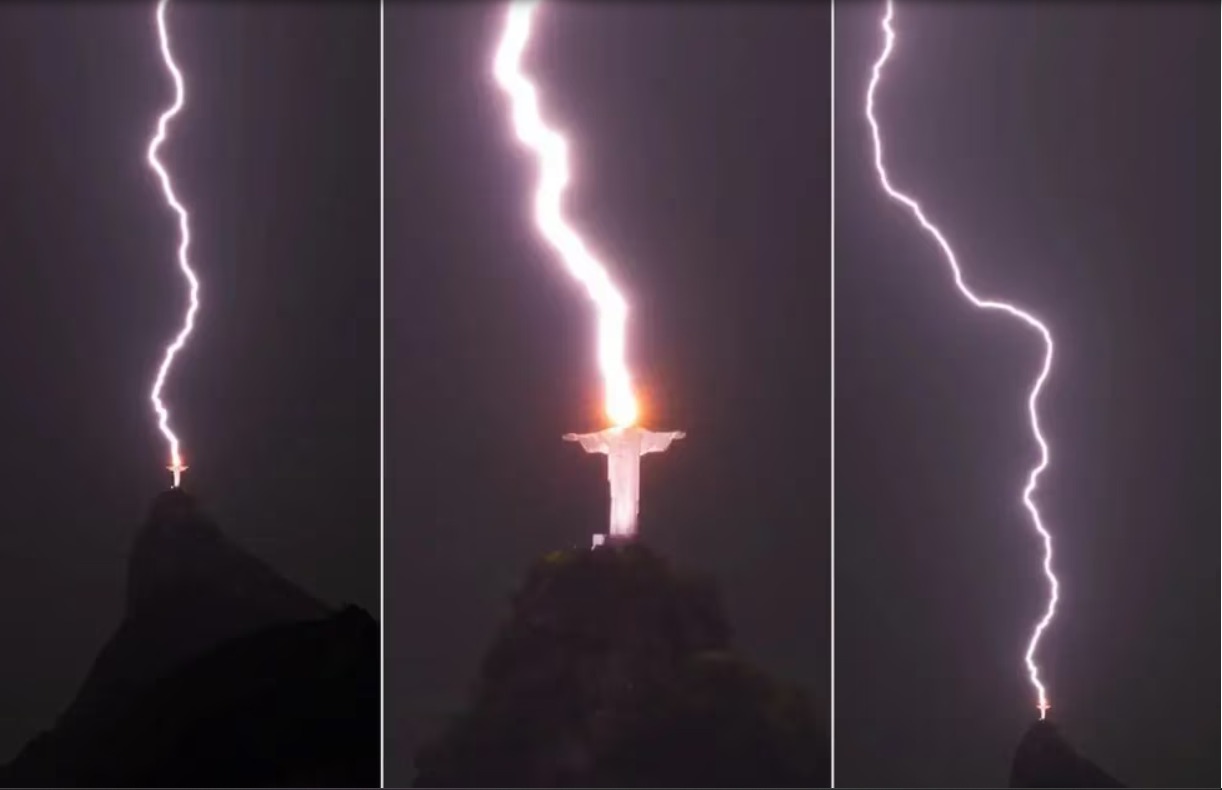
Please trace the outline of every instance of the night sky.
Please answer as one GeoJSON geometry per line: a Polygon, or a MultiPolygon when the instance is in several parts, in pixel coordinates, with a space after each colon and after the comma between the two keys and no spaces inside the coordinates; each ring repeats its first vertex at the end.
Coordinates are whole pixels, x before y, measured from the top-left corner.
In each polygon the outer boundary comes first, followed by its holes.
{"type": "MultiPolygon", "coordinates": [[[[542,7],[524,66],[542,82],[545,116],[571,136],[573,172],[568,214],[612,266],[630,301],[629,351],[649,429],[686,429],[688,438],[642,463],[642,538],[682,567],[714,573],[722,585],[740,646],[750,658],[809,689],[823,711],[829,698],[830,344],[830,13],[826,6],[677,6],[553,4],[542,7]]],[[[386,782],[410,782],[414,749],[465,703],[476,667],[529,561],[551,549],[588,546],[592,533],[605,531],[608,496],[604,461],[560,440],[562,433],[606,428],[594,353],[594,315],[587,297],[536,234],[529,214],[536,167],[509,132],[506,102],[492,80],[490,64],[502,14],[495,6],[388,5],[386,20],[386,683],[386,782]]]]}
{"type": "MultiPolygon", "coordinates": [[[[230,537],[327,602],[355,602],[377,616],[379,604],[379,389],[378,9],[374,4],[173,6],[169,12],[177,56],[188,80],[188,105],[162,151],[193,214],[193,256],[204,284],[195,340],[175,367],[166,395],[191,468],[185,480],[230,537]]],[[[159,59],[151,4],[61,4],[0,6],[0,371],[0,638],[5,648],[0,690],[0,762],[8,759],[69,702],[100,647],[120,620],[127,549],[154,495],[168,485],[167,456],[146,397],[164,344],[177,331],[187,292],[175,266],[176,224],[144,159],[148,136],[174,89],[159,59]]]]}
{"type": "MultiPolygon", "coordinates": [[[[932,220],[945,228],[975,286],[1026,304],[1052,327],[1059,349],[1043,410],[1054,456],[1039,498],[1056,538],[1063,607],[1040,652],[1054,705],[1050,715],[1077,748],[1132,786],[1211,785],[1218,774],[1219,558],[1217,477],[1218,332],[1219,9],[1206,4],[993,4],[900,5],[898,47],[877,100],[894,183],[925,202],[932,220]]],[[[1021,661],[1030,627],[1044,604],[1038,545],[1017,499],[1036,449],[1026,432],[1025,393],[1041,359],[1039,338],[1009,319],[974,311],[959,300],[938,251],[901,206],[888,202],[875,183],[863,107],[869,69],[881,46],[880,3],[838,3],[836,10],[836,779],[838,786],[1004,785],[1017,739],[1036,713],[1021,661]]]]}

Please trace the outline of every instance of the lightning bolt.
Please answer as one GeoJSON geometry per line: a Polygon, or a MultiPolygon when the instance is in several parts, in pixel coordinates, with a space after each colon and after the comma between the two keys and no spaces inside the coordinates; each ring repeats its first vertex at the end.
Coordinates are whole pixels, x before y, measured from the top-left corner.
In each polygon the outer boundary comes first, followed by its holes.
{"type": "Polygon", "coordinates": [[[978,297],[964,282],[960,266],[951,246],[940,230],[928,220],[917,201],[894,188],[884,167],[880,129],[874,114],[875,93],[882,77],[883,69],[893,50],[896,36],[892,24],[894,13],[893,0],[886,0],[886,11],[881,23],[885,38],[883,51],[874,65],[867,93],[866,114],[872,132],[874,151],[874,164],[881,184],[888,196],[908,208],[922,228],[936,241],[952,271],[955,285],[963,296],[977,308],[1003,312],[1021,321],[1040,334],[1046,349],[1042,366],[1029,394],[1028,405],[1031,429],[1040,450],[1039,462],[1030,472],[1022,496],[1022,500],[1043,543],[1044,551],[1043,570],[1049,584],[1050,594],[1046,610],[1034,627],[1025,655],[1025,661],[1030,681],[1037,693],[1040,719],[1044,719],[1050,706],[1046,689],[1041,681],[1035,654],[1041,638],[1055,615],[1059,594],[1059,582],[1052,569],[1053,551],[1051,535],[1045,527],[1033,497],[1041,474],[1048,466],[1050,457],[1048,444],[1041,431],[1038,413],[1038,399],[1050,372],[1054,353],[1054,344],[1051,334],[1045,325],[1029,313],[1009,303],[978,297]]]}
{"type": "Polygon", "coordinates": [[[150,395],[153,406],[158,416],[158,427],[170,446],[170,468],[175,489],[180,486],[182,472],[186,469],[181,456],[179,439],[169,426],[169,413],[161,398],[161,393],[170,369],[177,354],[184,346],[194,327],[194,318],[199,306],[199,284],[188,258],[190,239],[189,214],[176,196],[169,174],[158,157],[158,152],[166,139],[169,123],[178,115],[185,103],[185,87],[183,77],[172,55],[166,20],[167,0],[159,0],[156,9],[156,20],[162,57],[175,86],[174,102],[162,113],[147,151],[147,161],[158,177],[167,204],[177,214],[179,227],[178,266],[189,285],[189,303],[182,328],[166,349],[150,395]]]}
{"type": "Polygon", "coordinates": [[[596,306],[598,317],[598,359],[605,390],[605,411],[614,424],[623,427],[635,423],[638,411],[625,358],[627,303],[612,281],[605,266],[587,247],[580,235],[566,222],[561,209],[561,199],[570,178],[567,140],[541,119],[537,88],[522,71],[521,60],[532,31],[533,17],[538,5],[538,0],[524,0],[510,4],[507,10],[502,35],[494,57],[493,72],[496,81],[511,101],[513,127],[519,141],[536,156],[539,166],[539,177],[534,203],[536,226],[545,239],[560,256],[571,274],[583,284],[596,306]]]}

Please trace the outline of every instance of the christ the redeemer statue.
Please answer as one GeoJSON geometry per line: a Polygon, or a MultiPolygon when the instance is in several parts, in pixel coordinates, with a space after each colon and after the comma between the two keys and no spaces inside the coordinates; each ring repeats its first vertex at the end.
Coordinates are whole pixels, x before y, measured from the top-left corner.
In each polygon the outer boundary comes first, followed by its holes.
{"type": "MultiPolygon", "coordinates": [[[[625,538],[635,535],[639,508],[640,457],[645,454],[665,451],[674,440],[681,439],[686,435],[681,431],[667,432],[653,432],[633,425],[626,427],[615,427],[589,434],[566,434],[563,440],[579,442],[588,453],[605,453],[608,457],[608,476],[610,487],[610,537],[625,538]]],[[[595,537],[595,546],[600,543],[599,537],[595,537]]]]}

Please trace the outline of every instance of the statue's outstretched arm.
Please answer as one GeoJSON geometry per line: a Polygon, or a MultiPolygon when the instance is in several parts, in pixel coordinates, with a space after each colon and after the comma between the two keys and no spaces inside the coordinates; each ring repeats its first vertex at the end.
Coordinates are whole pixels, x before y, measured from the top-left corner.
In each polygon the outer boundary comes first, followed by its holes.
{"type": "Polygon", "coordinates": [[[642,454],[665,451],[673,441],[685,438],[686,434],[682,431],[675,431],[671,432],[645,432],[643,436],[641,450],[642,454]]]}
{"type": "Polygon", "coordinates": [[[580,443],[585,451],[589,453],[607,453],[609,448],[604,436],[601,432],[585,434],[577,434],[573,433],[565,434],[562,438],[566,441],[576,441],[580,443]]]}

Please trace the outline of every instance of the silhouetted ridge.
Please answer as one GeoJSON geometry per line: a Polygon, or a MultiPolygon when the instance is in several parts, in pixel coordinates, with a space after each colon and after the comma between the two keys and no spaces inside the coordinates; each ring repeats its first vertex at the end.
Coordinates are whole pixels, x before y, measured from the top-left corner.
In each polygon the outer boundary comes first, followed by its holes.
{"type": "Polygon", "coordinates": [[[186,491],[172,490],[158,494],[129,554],[125,613],[118,629],[103,647],[77,695],[50,731],[37,736],[0,775],[0,783],[39,786],[376,785],[378,780],[379,642],[377,625],[366,612],[352,607],[336,613],[285,579],[260,560],[230,542],[186,491]]]}
{"type": "Polygon", "coordinates": [[[1010,786],[1017,788],[1095,788],[1124,787],[1124,785],[1090,761],[1078,754],[1062,737],[1053,723],[1046,720],[1035,722],[1026,732],[1017,749],[1012,767],[1010,786]]]}
{"type": "Polygon", "coordinates": [[[513,600],[510,621],[500,630],[483,661],[472,704],[439,739],[417,755],[418,786],[826,786],[829,773],[829,743],[802,692],[775,680],[732,653],[731,634],[716,587],[710,580],[677,574],[664,559],[636,543],[549,554],[534,565],[513,600]]]}
{"type": "Polygon", "coordinates": [[[153,684],[177,667],[226,640],[275,624],[318,618],[327,614],[328,608],[275,573],[269,566],[228,541],[191,495],[177,488],[157,495],[147,518],[133,542],[128,561],[126,609],[118,629],[100,652],[77,697],[58,722],[57,728],[91,727],[93,718],[113,710],[123,700],[153,684]]]}
{"type": "Polygon", "coordinates": [[[155,498],[144,526],[135,538],[129,557],[126,601],[128,618],[149,615],[180,605],[185,598],[204,596],[212,608],[224,608],[230,616],[264,623],[315,617],[325,614],[325,606],[280,576],[265,563],[228,541],[212,520],[203,513],[194,497],[179,488],[161,493],[155,498]]]}

